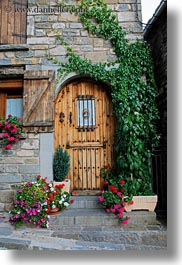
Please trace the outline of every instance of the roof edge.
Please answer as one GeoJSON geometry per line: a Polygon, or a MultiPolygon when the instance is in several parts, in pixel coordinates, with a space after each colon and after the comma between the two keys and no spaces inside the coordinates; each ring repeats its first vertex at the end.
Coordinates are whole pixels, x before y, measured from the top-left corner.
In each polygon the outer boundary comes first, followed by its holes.
{"type": "Polygon", "coordinates": [[[145,28],[144,29],[143,34],[145,38],[148,35],[151,28],[154,23],[158,18],[166,7],[167,5],[167,0],[162,0],[159,5],[156,9],[153,15],[149,20],[145,28]]]}

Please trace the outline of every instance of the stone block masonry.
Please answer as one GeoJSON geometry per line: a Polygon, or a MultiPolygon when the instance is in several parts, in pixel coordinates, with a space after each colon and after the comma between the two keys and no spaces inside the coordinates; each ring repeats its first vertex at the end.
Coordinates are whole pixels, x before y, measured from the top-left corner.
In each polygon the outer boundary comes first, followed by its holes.
{"type": "MultiPolygon", "coordinates": [[[[61,46],[57,40],[57,33],[64,37],[67,42],[72,46],[73,50],[83,57],[90,59],[95,63],[102,62],[112,62],[116,59],[109,41],[105,41],[101,38],[93,36],[85,30],[79,18],[65,9],[61,9],[57,10],[56,7],[58,7],[57,1],[40,1],[36,0],[32,1],[28,0],[28,5],[29,11],[27,14],[27,42],[28,50],[19,51],[19,50],[10,51],[0,49],[0,64],[5,67],[12,66],[20,66],[24,65],[26,70],[35,70],[52,69],[52,63],[47,58],[48,54],[65,63],[66,58],[65,57],[66,51],[62,45],[61,46]],[[46,11],[49,6],[49,12],[46,11]]],[[[127,33],[127,38],[131,42],[142,38],[142,28],[136,17],[136,0],[107,0],[105,1],[115,14],[119,23],[127,33]]],[[[79,2],[75,0],[66,2],[68,5],[71,4],[76,7],[79,2]]],[[[141,17],[141,1],[139,0],[138,3],[139,17],[141,17]]]]}
{"type": "Polygon", "coordinates": [[[4,150],[0,140],[0,211],[9,210],[10,206],[10,202],[14,195],[18,186],[19,186],[21,182],[34,181],[36,176],[40,173],[40,167],[39,162],[40,158],[40,146],[39,141],[40,135],[32,133],[25,134],[25,139],[21,140],[16,144],[14,145],[12,150],[4,150]]]}

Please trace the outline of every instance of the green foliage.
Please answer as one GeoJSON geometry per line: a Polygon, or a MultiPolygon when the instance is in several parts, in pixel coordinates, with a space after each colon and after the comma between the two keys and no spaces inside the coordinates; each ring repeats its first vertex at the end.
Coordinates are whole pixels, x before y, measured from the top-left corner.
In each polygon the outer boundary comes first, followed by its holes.
{"type": "Polygon", "coordinates": [[[156,132],[156,122],[158,118],[158,111],[156,105],[156,89],[153,71],[153,65],[151,57],[151,52],[147,43],[140,40],[130,44],[126,38],[126,34],[118,22],[115,16],[104,1],[100,0],[88,0],[86,1],[81,1],[81,5],[83,12],[79,15],[81,21],[86,29],[92,34],[98,37],[102,37],[110,42],[117,57],[116,61],[112,63],[93,63],[89,60],[84,59],[74,53],[61,37],[57,37],[67,49],[68,63],[62,63],[55,60],[53,61],[61,66],[58,72],[60,77],[69,72],[76,72],[80,74],[89,74],[95,81],[110,82],[112,89],[112,100],[114,107],[115,114],[117,118],[117,126],[115,134],[115,150],[117,154],[117,174],[121,174],[127,178],[133,175],[135,179],[142,183],[140,187],[140,193],[145,193],[151,190],[151,183],[150,160],[153,150],[157,146],[159,138],[156,132]]]}
{"type": "Polygon", "coordinates": [[[53,168],[54,180],[56,181],[60,181],[60,182],[64,180],[67,175],[68,175],[70,167],[70,158],[68,153],[67,150],[63,150],[63,148],[59,146],[57,149],[56,147],[56,149],[53,162],[53,168]]]}

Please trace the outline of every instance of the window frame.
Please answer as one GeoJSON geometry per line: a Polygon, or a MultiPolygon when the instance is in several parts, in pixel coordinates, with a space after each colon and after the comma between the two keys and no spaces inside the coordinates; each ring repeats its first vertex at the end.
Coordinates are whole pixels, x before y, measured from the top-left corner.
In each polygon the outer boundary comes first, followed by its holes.
{"type": "Polygon", "coordinates": [[[4,80],[0,80],[0,117],[6,119],[7,115],[12,113],[6,113],[7,111],[7,99],[18,98],[22,98],[23,100],[23,79],[2,79],[4,80]]]}

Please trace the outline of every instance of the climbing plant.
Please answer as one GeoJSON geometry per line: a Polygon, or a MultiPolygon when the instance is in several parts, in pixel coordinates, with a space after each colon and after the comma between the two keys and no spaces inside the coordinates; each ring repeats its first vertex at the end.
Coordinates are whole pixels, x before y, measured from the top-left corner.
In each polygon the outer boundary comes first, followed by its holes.
{"type": "Polygon", "coordinates": [[[158,111],[156,105],[156,99],[157,93],[154,79],[151,52],[147,43],[141,40],[131,43],[127,40],[126,35],[112,11],[103,0],[88,0],[86,1],[81,1],[81,8],[82,12],[77,14],[86,30],[92,34],[110,41],[117,58],[115,62],[111,63],[94,63],[90,60],[84,59],[75,53],[73,51],[60,35],[58,38],[67,50],[68,63],[62,63],[52,59],[56,63],[60,65],[60,69],[58,71],[59,77],[70,72],[76,72],[81,75],[86,73],[95,80],[110,83],[112,90],[111,96],[117,121],[117,125],[115,135],[115,149],[117,154],[116,175],[118,174],[127,180],[131,176],[139,180],[141,184],[138,194],[149,194],[151,191],[151,182],[150,161],[153,150],[158,145],[159,136],[156,132],[156,122],[158,118],[158,111]]]}

